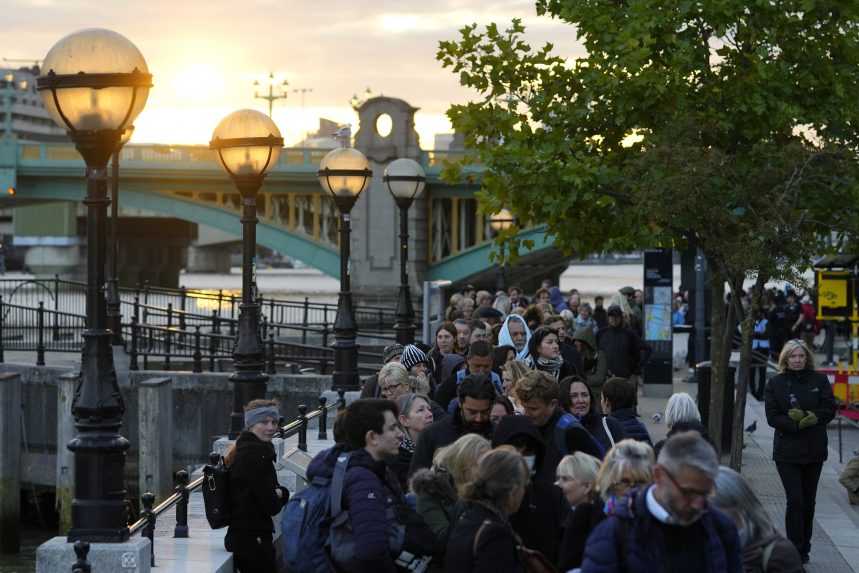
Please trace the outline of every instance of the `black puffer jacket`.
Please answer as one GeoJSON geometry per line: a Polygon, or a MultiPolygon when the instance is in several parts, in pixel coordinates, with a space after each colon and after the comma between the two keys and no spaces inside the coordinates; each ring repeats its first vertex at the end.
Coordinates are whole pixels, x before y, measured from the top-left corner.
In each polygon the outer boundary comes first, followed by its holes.
{"type": "Polygon", "coordinates": [[[251,432],[243,430],[236,442],[236,453],[229,470],[229,484],[231,515],[230,530],[274,532],[272,517],[277,515],[288,500],[289,491],[278,484],[274,464],[276,457],[273,445],[269,442],[263,442],[251,432]],[[275,489],[281,489],[282,497],[277,496],[275,489]]]}
{"type": "Polygon", "coordinates": [[[824,374],[811,370],[805,369],[800,371],[788,370],[771,378],[766,385],[764,395],[767,423],[774,428],[773,460],[777,462],[804,464],[823,462],[828,458],[828,439],[825,426],[835,417],[835,399],[828,379],[824,374]],[[817,417],[817,425],[800,430],[798,423],[790,419],[788,415],[791,393],[795,396],[801,410],[813,412],[817,417]]]}

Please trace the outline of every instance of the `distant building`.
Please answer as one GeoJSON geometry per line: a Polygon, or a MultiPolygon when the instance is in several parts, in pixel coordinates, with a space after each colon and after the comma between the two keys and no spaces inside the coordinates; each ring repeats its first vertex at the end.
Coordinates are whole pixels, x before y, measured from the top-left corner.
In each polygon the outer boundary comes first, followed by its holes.
{"type": "Polygon", "coordinates": [[[308,135],[304,140],[297,144],[297,147],[328,149],[333,149],[341,146],[333,136],[337,131],[346,125],[324,118],[319,118],[319,130],[314,134],[308,135]]]}
{"type": "Polygon", "coordinates": [[[20,68],[16,70],[0,69],[0,112],[2,119],[0,123],[0,134],[15,133],[20,140],[47,142],[70,142],[66,131],[55,123],[44,107],[41,94],[36,90],[36,78],[41,74],[37,65],[30,68],[20,68]]]}
{"type": "Polygon", "coordinates": [[[464,139],[462,133],[443,133],[439,134],[436,134],[434,140],[434,150],[462,150],[464,147],[464,139]]]}

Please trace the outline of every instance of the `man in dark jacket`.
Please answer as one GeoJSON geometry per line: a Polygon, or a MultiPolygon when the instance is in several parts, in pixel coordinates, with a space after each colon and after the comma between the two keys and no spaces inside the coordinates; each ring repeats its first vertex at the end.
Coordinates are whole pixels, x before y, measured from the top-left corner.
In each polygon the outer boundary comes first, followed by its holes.
{"type": "Polygon", "coordinates": [[[627,380],[617,377],[612,377],[605,382],[602,390],[601,403],[602,411],[608,416],[618,421],[623,428],[626,438],[642,441],[653,447],[653,444],[647,429],[637,418],[634,408],[636,390],[627,380]]]}
{"type": "Polygon", "coordinates": [[[454,442],[460,437],[468,433],[476,433],[489,439],[492,432],[490,417],[491,410],[497,391],[490,377],[484,374],[469,374],[457,387],[458,404],[452,415],[445,419],[434,422],[425,428],[418,439],[409,469],[410,476],[419,469],[431,467],[435,451],[454,442]]]}
{"type": "Polygon", "coordinates": [[[545,455],[545,443],[539,432],[527,416],[502,416],[493,432],[492,443],[493,448],[503,445],[512,446],[523,455],[532,473],[523,501],[517,512],[510,516],[510,524],[522,539],[524,546],[542,553],[551,562],[557,565],[559,548],[564,525],[570,511],[569,505],[565,500],[562,490],[553,483],[534,473],[541,466],[545,455]]]}
{"type": "Polygon", "coordinates": [[[636,490],[615,507],[615,513],[599,525],[589,537],[581,569],[582,573],[614,573],[621,570],[630,573],[661,573],[673,571],[734,573],[743,571],[739,538],[736,528],[729,518],[715,510],[708,509],[707,500],[712,493],[719,466],[715,450],[697,433],[687,432],[676,435],[667,441],[653,470],[653,484],[645,489],[636,490]]]}
{"type": "Polygon", "coordinates": [[[500,394],[503,390],[503,384],[499,376],[491,370],[493,365],[492,348],[487,341],[477,341],[469,346],[468,353],[466,359],[466,370],[452,373],[439,385],[433,396],[434,401],[447,411],[452,400],[456,397],[458,385],[470,374],[477,374],[490,376],[500,394]]]}
{"type": "MultiPolygon", "coordinates": [[[[397,421],[397,407],[392,401],[377,399],[358,399],[348,406],[342,424],[345,442],[318,454],[307,468],[308,479],[317,477],[332,478],[339,456],[350,451],[347,467],[343,481],[342,500],[343,511],[348,511],[354,540],[354,559],[362,571],[393,573],[398,570],[395,561],[400,564],[408,547],[403,547],[404,554],[392,555],[389,537],[389,506],[397,506],[395,514],[400,517],[412,510],[405,502],[395,476],[386,466],[384,461],[397,455],[402,432],[397,421]]],[[[410,539],[424,532],[409,532],[408,528],[412,519],[407,524],[406,538],[410,539]]],[[[426,532],[432,538],[431,530],[424,525],[426,532]]],[[[411,555],[416,561],[426,558],[411,555]]],[[[433,545],[427,554],[432,555],[433,545]]]]}
{"type": "Polygon", "coordinates": [[[620,307],[612,304],[607,311],[608,326],[599,330],[596,335],[597,347],[605,353],[610,375],[625,378],[637,386],[639,376],[644,365],[649,359],[652,349],[636,332],[629,328],[623,326],[623,313],[620,307]]]}
{"type": "Polygon", "coordinates": [[[547,372],[534,370],[527,373],[516,382],[514,391],[525,414],[538,429],[545,443],[546,451],[545,457],[539,466],[535,466],[536,474],[554,483],[557,466],[564,455],[580,451],[601,458],[603,454],[590,434],[572,414],[568,415],[575,421],[567,426],[559,425],[564,414],[559,405],[559,385],[547,372]]]}

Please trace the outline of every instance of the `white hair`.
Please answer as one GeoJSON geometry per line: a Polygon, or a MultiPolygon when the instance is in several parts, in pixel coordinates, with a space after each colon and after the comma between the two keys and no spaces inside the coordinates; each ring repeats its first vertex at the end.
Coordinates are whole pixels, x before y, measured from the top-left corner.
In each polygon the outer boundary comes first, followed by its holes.
{"type": "Polygon", "coordinates": [[[669,399],[666,405],[665,414],[665,419],[666,425],[669,429],[679,422],[701,421],[701,417],[694,399],[687,393],[675,393],[669,399]]]}

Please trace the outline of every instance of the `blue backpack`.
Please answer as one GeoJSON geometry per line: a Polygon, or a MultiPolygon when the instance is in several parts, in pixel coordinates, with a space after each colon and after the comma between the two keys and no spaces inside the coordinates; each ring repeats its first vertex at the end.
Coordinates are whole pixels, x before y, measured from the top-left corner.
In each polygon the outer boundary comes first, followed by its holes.
{"type": "Polygon", "coordinates": [[[305,489],[290,497],[281,515],[281,535],[283,546],[283,559],[286,570],[291,573],[330,573],[331,569],[326,547],[329,538],[330,520],[329,508],[332,491],[332,483],[336,482],[337,495],[342,494],[343,477],[348,463],[349,453],[345,452],[338,457],[332,478],[314,477],[305,489]]]}
{"type": "Polygon", "coordinates": [[[555,439],[559,452],[563,455],[567,455],[571,453],[566,446],[566,431],[570,426],[581,428],[589,437],[594,446],[599,453],[600,460],[605,457],[606,451],[602,444],[595,438],[587,430],[580,422],[577,417],[569,413],[564,413],[558,420],[555,427],[555,439]]]}

